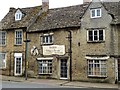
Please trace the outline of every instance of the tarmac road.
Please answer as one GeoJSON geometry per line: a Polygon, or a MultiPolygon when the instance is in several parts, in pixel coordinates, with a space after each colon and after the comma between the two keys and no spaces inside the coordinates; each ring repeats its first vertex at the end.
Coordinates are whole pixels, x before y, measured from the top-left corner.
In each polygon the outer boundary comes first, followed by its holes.
{"type": "Polygon", "coordinates": [[[32,89],[37,90],[35,89],[42,90],[40,89],[38,88],[44,88],[43,90],[45,90],[45,88],[50,88],[54,88],[52,90],[56,88],[57,88],[61,89],[62,87],[62,89],[65,88],[65,90],[68,88],[68,90],[70,89],[73,90],[73,88],[76,89],[74,88],[81,90],[119,90],[117,89],[111,88],[113,89],[107,88],[109,89],[103,88],[105,89],[99,88],[94,88],[80,87],[67,86],[63,86],[50,84],[44,84],[46,83],[43,84],[39,83],[25,82],[18,82],[6,81],[2,81],[2,87],[3,89],[1,90],[15,90],[13,89],[17,90],[14,88],[17,88],[19,90],[20,88],[24,88],[21,90],[25,90],[24,89],[26,90],[27,87],[28,90],[34,90],[32,89]]]}

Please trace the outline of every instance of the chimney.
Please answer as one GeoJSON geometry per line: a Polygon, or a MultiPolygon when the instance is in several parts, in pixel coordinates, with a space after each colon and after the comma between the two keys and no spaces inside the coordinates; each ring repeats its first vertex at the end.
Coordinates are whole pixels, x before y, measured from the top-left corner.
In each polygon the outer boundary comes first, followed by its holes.
{"type": "Polygon", "coordinates": [[[14,12],[12,11],[16,9],[14,7],[10,7],[9,10],[9,12],[14,12]]]}
{"type": "Polygon", "coordinates": [[[87,3],[92,1],[91,0],[83,0],[83,3],[87,3]]]}
{"type": "Polygon", "coordinates": [[[42,8],[43,12],[47,12],[49,8],[49,0],[42,0],[42,8]]]}

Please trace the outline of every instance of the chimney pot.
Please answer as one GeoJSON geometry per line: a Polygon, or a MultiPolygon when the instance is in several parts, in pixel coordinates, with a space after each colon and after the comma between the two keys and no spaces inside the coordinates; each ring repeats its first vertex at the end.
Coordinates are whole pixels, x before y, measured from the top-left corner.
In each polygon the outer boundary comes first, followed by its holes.
{"type": "Polygon", "coordinates": [[[14,7],[10,7],[9,10],[9,12],[11,12],[16,9],[14,7]]]}
{"type": "Polygon", "coordinates": [[[49,8],[49,0],[42,0],[42,8],[43,12],[47,12],[49,8]]]}

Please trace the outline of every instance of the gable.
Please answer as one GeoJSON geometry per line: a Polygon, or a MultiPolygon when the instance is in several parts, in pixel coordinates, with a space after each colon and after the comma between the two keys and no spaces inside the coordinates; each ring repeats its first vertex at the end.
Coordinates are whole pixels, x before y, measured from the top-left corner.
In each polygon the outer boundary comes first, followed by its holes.
{"type": "Polygon", "coordinates": [[[95,1],[91,2],[84,15],[81,20],[82,27],[87,28],[93,28],[94,26],[94,28],[98,27],[96,28],[101,27],[105,27],[105,24],[107,24],[107,25],[111,23],[112,19],[112,18],[110,14],[108,14],[108,12],[103,5],[102,2],[93,2],[95,1]],[[97,10],[102,14],[98,17],[92,18],[91,15],[91,10],[96,10],[95,13],[97,10]]]}

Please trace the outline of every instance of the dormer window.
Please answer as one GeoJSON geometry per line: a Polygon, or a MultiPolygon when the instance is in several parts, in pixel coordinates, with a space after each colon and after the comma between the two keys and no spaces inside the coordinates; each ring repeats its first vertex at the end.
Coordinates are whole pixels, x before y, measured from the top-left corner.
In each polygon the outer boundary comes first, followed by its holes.
{"type": "Polygon", "coordinates": [[[95,8],[97,9],[92,9],[90,10],[91,16],[91,18],[97,18],[101,17],[101,8],[95,8]]]}
{"type": "Polygon", "coordinates": [[[18,21],[22,19],[22,12],[18,9],[15,14],[15,21],[18,21]]]}

